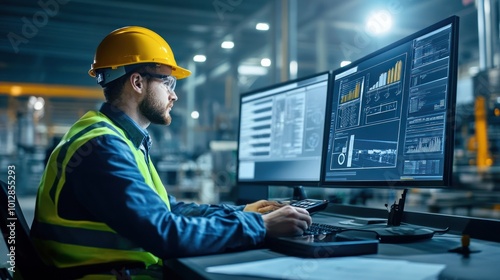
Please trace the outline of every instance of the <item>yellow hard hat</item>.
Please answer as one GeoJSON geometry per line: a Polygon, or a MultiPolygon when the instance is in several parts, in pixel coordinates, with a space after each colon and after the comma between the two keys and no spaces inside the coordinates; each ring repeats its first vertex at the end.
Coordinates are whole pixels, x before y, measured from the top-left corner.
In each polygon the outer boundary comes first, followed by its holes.
{"type": "MultiPolygon", "coordinates": [[[[106,72],[106,83],[119,77],[126,73],[125,66],[147,63],[153,63],[167,65],[172,67],[172,75],[178,79],[182,79],[187,77],[192,73],[188,70],[178,66],[175,60],[174,55],[168,43],[160,36],[156,33],[146,28],[137,26],[128,26],[113,31],[104,38],[97,48],[91,68],[88,72],[90,76],[95,77],[98,72],[106,72]]],[[[100,75],[97,77],[99,84],[104,77],[100,75]]]]}

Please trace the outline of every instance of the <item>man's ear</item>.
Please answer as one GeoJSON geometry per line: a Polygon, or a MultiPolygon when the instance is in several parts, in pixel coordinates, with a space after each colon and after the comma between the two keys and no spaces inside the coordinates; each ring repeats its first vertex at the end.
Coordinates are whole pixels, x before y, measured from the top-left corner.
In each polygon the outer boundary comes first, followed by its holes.
{"type": "Polygon", "coordinates": [[[141,93],[144,91],[145,85],[146,80],[139,74],[138,73],[134,73],[130,76],[129,81],[131,85],[131,86],[136,92],[141,93]]]}

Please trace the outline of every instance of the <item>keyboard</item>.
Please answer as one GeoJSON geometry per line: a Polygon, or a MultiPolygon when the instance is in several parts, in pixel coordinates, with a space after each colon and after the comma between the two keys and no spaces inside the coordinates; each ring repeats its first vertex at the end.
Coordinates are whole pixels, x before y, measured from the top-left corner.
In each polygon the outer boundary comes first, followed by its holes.
{"type": "Polygon", "coordinates": [[[342,228],[337,226],[326,224],[316,223],[312,223],[308,229],[302,234],[305,235],[313,235],[326,234],[337,233],[343,230],[342,229],[342,228]]]}

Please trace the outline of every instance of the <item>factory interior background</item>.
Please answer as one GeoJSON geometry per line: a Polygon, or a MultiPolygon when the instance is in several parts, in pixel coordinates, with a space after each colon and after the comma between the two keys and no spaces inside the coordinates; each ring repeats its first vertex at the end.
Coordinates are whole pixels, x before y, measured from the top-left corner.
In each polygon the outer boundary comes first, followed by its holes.
{"type": "MultiPolygon", "coordinates": [[[[129,25],[143,26],[158,32],[170,44],[178,64],[192,71],[191,77],[177,82],[176,92],[179,98],[172,111],[173,121],[169,127],[152,125],[148,129],[153,138],[152,158],[169,193],[182,200],[204,203],[237,203],[236,162],[239,104],[240,94],[264,87],[328,70],[334,70],[432,24],[452,15],[460,16],[456,128],[452,189],[412,189],[407,199],[407,210],[500,219],[500,151],[499,20],[500,7],[497,0],[438,0],[428,1],[406,0],[309,0],[225,0],[145,1],[51,0],[30,1],[22,0],[0,0],[0,178],[6,179],[8,166],[16,165],[16,191],[28,219],[32,219],[35,195],[45,164],[47,154],[73,123],[87,111],[98,109],[104,100],[101,88],[87,73],[99,42],[112,30],[129,25]],[[490,8],[488,13],[483,9],[486,2],[490,8]]],[[[382,208],[397,197],[398,190],[371,189],[305,188],[310,197],[329,199],[336,203],[382,208]]],[[[270,185],[270,198],[290,196],[291,188],[270,185]]]]}

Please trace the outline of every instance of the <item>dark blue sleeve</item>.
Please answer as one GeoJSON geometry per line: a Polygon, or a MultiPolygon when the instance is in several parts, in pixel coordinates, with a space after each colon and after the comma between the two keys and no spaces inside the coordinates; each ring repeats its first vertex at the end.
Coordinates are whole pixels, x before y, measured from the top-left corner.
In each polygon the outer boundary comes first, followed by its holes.
{"type": "Polygon", "coordinates": [[[129,239],[146,250],[161,258],[181,257],[222,252],[232,250],[250,248],[259,244],[264,240],[265,232],[263,221],[259,214],[240,211],[235,207],[188,205],[172,201],[172,212],[168,208],[158,195],[144,181],[133,156],[126,143],[121,139],[115,136],[106,135],[93,139],[92,148],[81,157],[80,162],[67,177],[67,184],[80,204],[84,206],[87,211],[98,220],[107,224],[119,234],[129,239]]]}
{"type": "Polygon", "coordinates": [[[181,215],[194,217],[195,216],[206,216],[218,211],[230,211],[228,212],[237,211],[242,211],[244,208],[244,206],[238,206],[226,204],[213,205],[209,204],[201,204],[191,203],[177,202],[176,198],[169,195],[169,199],[171,206],[171,211],[176,214],[181,214],[181,215]]]}

